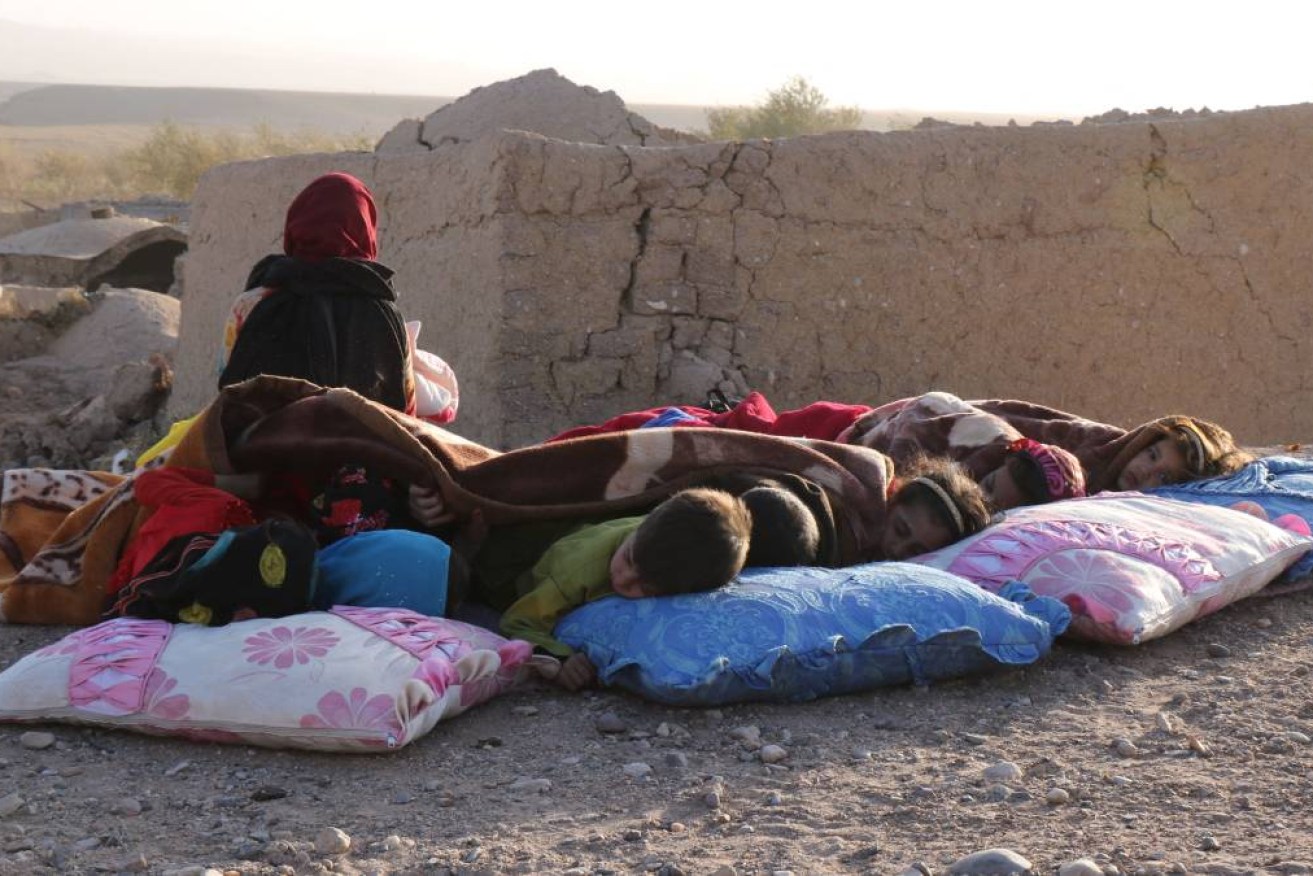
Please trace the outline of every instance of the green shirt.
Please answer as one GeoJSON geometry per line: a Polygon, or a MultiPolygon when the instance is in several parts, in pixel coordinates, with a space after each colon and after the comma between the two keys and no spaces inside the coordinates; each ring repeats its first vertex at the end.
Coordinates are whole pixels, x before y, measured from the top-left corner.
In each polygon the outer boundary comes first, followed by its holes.
{"type": "Polygon", "coordinates": [[[574,650],[555,639],[552,634],[561,618],[580,605],[613,594],[610,577],[610,565],[613,556],[620,546],[641,524],[643,517],[628,517],[587,526],[559,540],[543,554],[528,576],[519,599],[503,614],[500,626],[504,636],[527,641],[555,656],[568,657],[574,650]]]}

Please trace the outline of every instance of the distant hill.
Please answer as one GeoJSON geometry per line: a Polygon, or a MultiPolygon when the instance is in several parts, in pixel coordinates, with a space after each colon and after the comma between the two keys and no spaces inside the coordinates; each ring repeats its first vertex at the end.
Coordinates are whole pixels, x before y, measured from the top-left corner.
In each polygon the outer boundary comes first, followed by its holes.
{"type": "MultiPolygon", "coordinates": [[[[451,97],[180,87],[147,87],[0,82],[0,126],[154,125],[167,120],[189,125],[245,128],[264,122],[285,129],[310,129],[332,134],[365,134],[378,137],[404,118],[421,118],[452,101],[451,97]]],[[[863,128],[879,131],[910,127],[927,115],[957,123],[1006,124],[1011,116],[897,109],[863,112],[863,128]]],[[[688,131],[706,129],[706,107],[662,104],[632,104],[629,108],[659,126],[688,131]]],[[[1030,124],[1034,117],[1014,116],[1019,124],[1030,124]]]]}
{"type": "Polygon", "coordinates": [[[156,124],[168,120],[191,125],[245,127],[264,122],[282,128],[309,128],[326,132],[382,134],[403,118],[427,115],[452,99],[440,97],[273,91],[211,88],[159,88],[82,85],[45,85],[13,93],[0,106],[0,125],[23,126],[156,124]]]}

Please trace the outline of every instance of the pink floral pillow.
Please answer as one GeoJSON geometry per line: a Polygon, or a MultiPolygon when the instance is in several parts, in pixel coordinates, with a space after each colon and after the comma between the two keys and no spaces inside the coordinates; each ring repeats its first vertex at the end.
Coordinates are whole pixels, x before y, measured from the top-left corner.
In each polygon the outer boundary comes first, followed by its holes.
{"type": "Polygon", "coordinates": [[[337,607],[331,611],[240,622],[221,627],[174,625],[162,621],[121,618],[78,631],[27,656],[0,674],[0,720],[90,723],[202,740],[325,750],[384,750],[398,748],[428,732],[438,723],[512,687],[533,651],[528,643],[505,639],[478,627],[398,609],[337,607]]]}
{"type": "Polygon", "coordinates": [[[1073,619],[1067,633],[1080,638],[1134,645],[1163,635],[1261,589],[1313,547],[1313,539],[1235,510],[1131,493],[1102,493],[1097,496],[1017,509],[981,533],[916,560],[963,576],[992,591],[1012,580],[1022,580],[1037,594],[1059,598],[1072,609],[1073,619]]]}

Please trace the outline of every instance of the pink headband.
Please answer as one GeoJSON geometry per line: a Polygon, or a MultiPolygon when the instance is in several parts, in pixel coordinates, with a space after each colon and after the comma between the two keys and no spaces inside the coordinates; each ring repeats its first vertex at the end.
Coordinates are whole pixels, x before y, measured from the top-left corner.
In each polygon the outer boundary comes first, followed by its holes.
{"type": "Polygon", "coordinates": [[[1054,501],[1067,498],[1081,497],[1085,495],[1085,479],[1080,463],[1071,453],[1057,446],[1047,445],[1028,438],[1020,438],[1011,442],[1007,449],[1009,453],[1024,453],[1038,464],[1045,478],[1046,489],[1050,499],[1054,501]]]}

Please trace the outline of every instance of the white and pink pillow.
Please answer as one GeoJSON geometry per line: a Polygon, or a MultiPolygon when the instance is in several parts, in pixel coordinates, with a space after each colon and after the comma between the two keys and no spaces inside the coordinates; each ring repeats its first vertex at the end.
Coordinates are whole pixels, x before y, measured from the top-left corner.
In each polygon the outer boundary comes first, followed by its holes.
{"type": "Polygon", "coordinates": [[[437,724],[511,688],[533,652],[531,646],[464,623],[397,609],[338,607],[331,611],[245,621],[221,627],[173,625],[163,621],[120,618],[78,631],[23,658],[0,674],[0,720],[86,723],[201,740],[324,750],[385,750],[399,748],[425,734],[437,724]]]}
{"type": "Polygon", "coordinates": [[[1073,612],[1068,634],[1080,638],[1132,645],[1167,634],[1193,620],[1259,591],[1313,547],[1313,539],[1235,510],[1130,493],[1104,493],[1096,496],[1016,509],[981,533],[914,560],[961,575],[994,592],[1012,579],[1024,582],[1037,594],[1060,598],[1073,612]]]}

